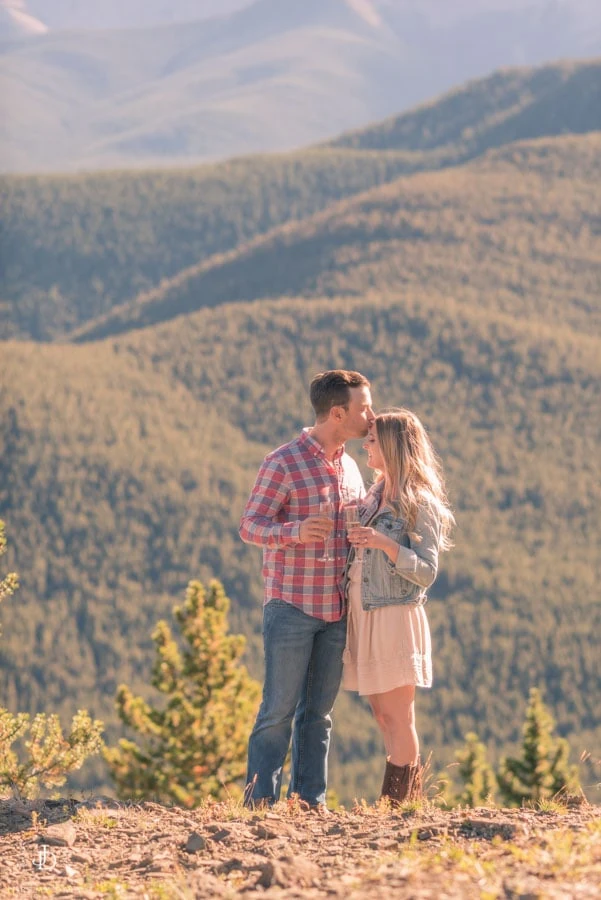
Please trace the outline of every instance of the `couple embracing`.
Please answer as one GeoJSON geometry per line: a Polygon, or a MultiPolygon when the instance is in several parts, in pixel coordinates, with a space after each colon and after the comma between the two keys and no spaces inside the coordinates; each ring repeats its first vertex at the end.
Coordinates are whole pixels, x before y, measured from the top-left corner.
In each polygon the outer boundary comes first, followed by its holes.
{"type": "Polygon", "coordinates": [[[262,546],[265,589],[263,623],[265,674],[262,701],[249,742],[245,803],[250,806],[274,803],[279,800],[283,766],[292,738],[292,759],[289,791],[310,808],[325,808],[332,707],[342,680],[343,687],[367,696],[383,738],[387,757],[381,794],[394,805],[421,796],[419,745],[414,713],[415,687],[432,685],[430,634],[425,609],[426,593],[437,574],[439,552],[450,547],[449,533],[453,520],[446,498],[441,470],[425,430],[418,418],[406,408],[373,413],[369,381],[357,371],[333,370],[315,376],[309,389],[316,424],[268,455],[261,466],[241,520],[240,535],[245,542],[262,546]],[[346,440],[363,438],[369,466],[377,476],[367,495],[357,464],[345,451],[346,440]],[[358,516],[349,512],[357,505],[358,516]]]}

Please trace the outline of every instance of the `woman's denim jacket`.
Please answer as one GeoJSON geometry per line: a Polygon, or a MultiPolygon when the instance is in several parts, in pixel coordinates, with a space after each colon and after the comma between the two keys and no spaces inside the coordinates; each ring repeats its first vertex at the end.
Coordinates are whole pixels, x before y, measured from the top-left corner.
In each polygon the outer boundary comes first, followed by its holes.
{"type": "MultiPolygon", "coordinates": [[[[378,513],[384,482],[380,482],[371,488],[364,500],[359,503],[360,524],[368,525],[399,543],[399,551],[395,562],[380,548],[364,548],[361,581],[361,597],[363,609],[370,610],[391,605],[405,604],[424,605],[427,600],[427,589],[434,581],[437,575],[441,525],[440,515],[433,503],[425,502],[419,507],[414,533],[422,539],[417,541],[406,534],[404,522],[388,508],[378,513]]],[[[346,595],[349,569],[355,555],[355,549],[351,547],[344,574],[344,590],[346,595]]]]}

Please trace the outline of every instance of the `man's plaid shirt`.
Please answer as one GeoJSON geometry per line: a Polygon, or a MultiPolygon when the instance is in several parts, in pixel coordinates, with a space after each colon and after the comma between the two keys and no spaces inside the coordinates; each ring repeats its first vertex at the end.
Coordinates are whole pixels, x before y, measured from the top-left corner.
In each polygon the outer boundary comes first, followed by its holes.
{"type": "Polygon", "coordinates": [[[344,527],[342,508],[344,503],[364,497],[364,486],[357,464],[341,447],[332,461],[327,460],[322,447],[305,429],[299,437],[268,454],[261,466],[241,520],[240,535],[243,541],[263,546],[263,574],[265,585],[265,603],[277,599],[293,604],[308,615],[327,621],[338,621],[346,613],[346,602],[341,591],[341,579],[349,548],[344,527]],[[335,525],[329,539],[329,554],[335,559],[321,562],[324,551],[324,542],[302,544],[299,540],[300,522],[309,516],[319,514],[319,503],[326,491],[335,507],[335,525]]]}

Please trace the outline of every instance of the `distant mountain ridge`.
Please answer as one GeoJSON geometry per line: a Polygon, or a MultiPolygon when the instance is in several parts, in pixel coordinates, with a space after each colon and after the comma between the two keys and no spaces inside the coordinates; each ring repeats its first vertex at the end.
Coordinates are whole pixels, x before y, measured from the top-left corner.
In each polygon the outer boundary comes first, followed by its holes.
{"type": "Polygon", "coordinates": [[[330,146],[368,150],[443,151],[449,147],[451,155],[459,144],[466,159],[489,148],[514,141],[568,133],[583,133],[601,130],[601,58],[589,61],[568,61],[534,69],[530,68],[501,70],[484,79],[472,81],[407,113],[342,136],[331,142],[330,146]]]}
{"type": "MultiPolygon", "coordinates": [[[[433,132],[416,168],[435,170],[475,158],[492,146],[491,153],[470,167],[373,188],[353,199],[342,200],[303,222],[285,224],[243,246],[205,260],[163,281],[161,285],[77,329],[71,337],[76,340],[93,340],[152,324],[209,305],[283,295],[288,292],[308,296],[361,292],[366,287],[353,270],[354,262],[348,258],[343,282],[335,274],[341,267],[337,260],[337,246],[379,243],[381,255],[397,253],[395,240],[406,240],[408,247],[424,228],[424,239],[436,244],[446,239],[437,231],[434,201],[428,200],[428,191],[443,205],[450,203],[460,216],[478,218],[478,200],[462,210],[462,197],[473,194],[473,184],[482,184],[483,200],[490,196],[490,221],[503,216],[503,199],[495,184],[497,169],[513,169],[516,190],[539,192],[527,202],[540,206],[549,190],[543,179],[559,179],[564,163],[575,185],[590,184],[589,204],[582,205],[583,223],[594,214],[595,178],[601,178],[595,154],[601,153],[601,61],[594,63],[501,73],[453,94],[426,110],[433,132]],[[413,209],[408,199],[423,184],[423,197],[413,209]],[[549,159],[548,172],[537,181],[541,156],[549,159]],[[591,134],[589,141],[563,137],[568,132],[591,134]],[[535,141],[515,142],[521,136],[535,135],[535,141]],[[497,100],[496,115],[489,102],[491,95],[497,100]],[[384,250],[389,240],[396,250],[384,250]],[[465,182],[459,192],[454,185],[465,182]]],[[[353,151],[374,147],[376,152],[404,151],[418,153],[418,144],[410,142],[417,130],[412,121],[422,115],[419,110],[401,120],[368,130],[365,142],[360,132],[354,140],[336,142],[338,151],[350,145],[353,151]]],[[[371,284],[382,290],[391,288],[397,276],[372,273],[371,284]]],[[[456,259],[451,255],[442,283],[453,284],[456,259]]],[[[576,201],[559,199],[552,217],[562,217],[561,204],[576,201]]],[[[443,270],[445,249],[441,245],[435,253],[443,270]]],[[[578,227],[579,214],[573,210],[570,231],[578,227]]],[[[563,256],[559,248],[556,258],[548,261],[550,271],[563,256]]],[[[515,253],[507,251],[505,262],[511,269],[515,253]]],[[[522,239],[536,243],[536,228],[531,237],[522,239]]],[[[590,327],[585,316],[582,328],[590,327]]]]}
{"type": "Polygon", "coordinates": [[[66,336],[75,342],[103,339],[187,315],[207,306],[291,295],[310,298],[368,294],[415,288],[427,268],[429,291],[440,296],[463,297],[474,305],[502,309],[519,318],[562,317],[565,326],[584,332],[601,327],[601,310],[595,284],[601,244],[585,236],[594,229],[601,192],[601,164],[601,135],[583,136],[512,145],[509,152],[498,151],[465,167],[403,178],[334,205],[304,222],[286,224],[242,247],[184,271],[155,289],[66,336]],[[582,292],[569,303],[566,298],[574,278],[571,259],[578,258],[583,280],[582,292]],[[542,232],[528,211],[534,207],[549,224],[542,232]],[[572,169],[562,190],[562,154],[572,169]],[[550,231],[567,232],[562,243],[548,240],[550,231]],[[547,163],[542,172],[535,170],[539,156],[547,163]],[[529,246],[529,259],[522,258],[522,246],[529,246]],[[522,271],[516,281],[516,266],[522,271]]]}
{"type": "MultiPolygon", "coordinates": [[[[7,4],[18,5],[47,24],[52,29],[102,29],[124,27],[128,28],[195,20],[220,15],[226,15],[251,4],[254,0],[170,0],[169,4],[161,0],[128,0],[126,5],[118,0],[103,0],[102,4],[91,4],[86,0],[2,0],[7,4]]],[[[455,0],[452,4],[445,0],[420,0],[419,5],[413,0],[357,0],[365,9],[369,7],[390,21],[412,16],[440,26],[459,20],[466,21],[477,12],[507,14],[524,7],[522,0],[455,0]]],[[[580,22],[586,15],[590,23],[594,18],[597,6],[595,0],[562,0],[558,3],[547,0],[535,0],[527,5],[535,16],[551,16],[567,6],[577,10],[580,22]]]]}
{"type": "MultiPolygon", "coordinates": [[[[599,132],[601,63],[595,61],[525,70],[507,70],[453,92],[404,116],[341,138],[335,145],[285,155],[243,158],[209,167],[144,173],[99,173],[87,176],[35,177],[6,177],[0,180],[3,197],[3,231],[0,245],[5,313],[1,335],[53,340],[80,329],[80,336],[112,321],[121,330],[130,315],[138,322],[159,297],[176,296],[184,284],[192,285],[198,272],[232,271],[223,254],[237,267],[246,253],[259,253],[262,237],[275,229],[280,240],[291,231],[277,232],[284,224],[304,221],[339,202],[411,174],[465,164],[490,150],[497,166],[506,166],[499,149],[506,148],[506,157],[524,155],[520,179],[530,166],[539,171],[542,153],[547,152],[550,167],[561,158],[568,174],[596,164],[587,155],[590,142],[543,143],[536,151],[531,139],[517,150],[517,138],[554,138],[571,129],[574,134],[599,132]]],[[[258,290],[274,293],[266,271],[253,288],[244,289],[246,298],[258,290]]],[[[218,290],[222,303],[241,297],[239,283],[232,282],[229,291],[218,290]]],[[[193,302],[202,305],[208,301],[198,296],[193,302]]]]}
{"type": "Polygon", "coordinates": [[[523,9],[508,0],[500,10],[493,4],[464,4],[450,17],[434,0],[424,9],[416,2],[393,3],[382,0],[255,0],[223,16],[187,22],[173,20],[141,29],[54,31],[30,41],[0,44],[0,91],[4,99],[4,120],[0,127],[0,170],[30,172],[180,164],[185,162],[214,160],[249,153],[286,150],[323,140],[409,108],[469,78],[480,77],[501,66],[540,63],[551,58],[593,56],[601,53],[601,8],[587,6],[587,0],[551,4],[538,0],[523,9]]]}

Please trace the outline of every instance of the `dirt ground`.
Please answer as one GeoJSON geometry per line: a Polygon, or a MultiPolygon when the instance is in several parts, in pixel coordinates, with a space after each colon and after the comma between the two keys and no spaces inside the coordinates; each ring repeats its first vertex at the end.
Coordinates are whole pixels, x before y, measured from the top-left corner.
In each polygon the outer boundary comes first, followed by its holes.
{"type": "Polygon", "coordinates": [[[342,897],[346,900],[446,898],[519,898],[523,900],[571,898],[601,898],[601,807],[582,802],[576,807],[510,810],[491,808],[442,810],[430,805],[393,812],[385,808],[361,806],[324,815],[300,810],[297,804],[282,802],[268,812],[249,813],[235,804],[210,804],[196,811],[165,807],[155,803],[123,804],[103,797],[79,802],[68,800],[25,802],[17,800],[0,800],[0,898],[147,898],[151,900],[236,897],[247,894],[280,898],[342,897]]]}

